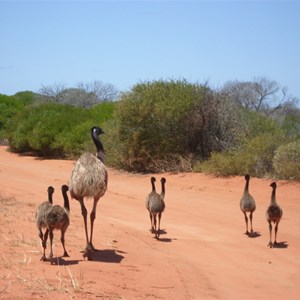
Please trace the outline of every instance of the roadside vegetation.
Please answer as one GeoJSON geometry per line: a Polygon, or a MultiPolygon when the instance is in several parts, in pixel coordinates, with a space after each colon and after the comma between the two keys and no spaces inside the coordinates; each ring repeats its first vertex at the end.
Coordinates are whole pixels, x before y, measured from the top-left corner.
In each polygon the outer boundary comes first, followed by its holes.
{"type": "Polygon", "coordinates": [[[253,176],[300,180],[300,112],[296,98],[291,96],[275,82],[261,77],[251,82],[229,82],[220,89],[214,90],[207,84],[190,83],[185,80],[163,80],[137,83],[130,91],[120,93],[111,85],[107,85],[97,82],[88,85],[80,84],[75,88],[67,89],[63,86],[42,87],[40,93],[22,92],[12,96],[0,95],[0,141],[9,145],[11,151],[22,153],[33,153],[38,156],[61,158],[77,158],[84,150],[94,151],[89,130],[94,125],[100,125],[106,134],[101,136],[106,152],[106,161],[108,165],[129,171],[140,172],[182,172],[189,171],[210,173],[220,176],[240,175],[248,173],[253,176]]]}

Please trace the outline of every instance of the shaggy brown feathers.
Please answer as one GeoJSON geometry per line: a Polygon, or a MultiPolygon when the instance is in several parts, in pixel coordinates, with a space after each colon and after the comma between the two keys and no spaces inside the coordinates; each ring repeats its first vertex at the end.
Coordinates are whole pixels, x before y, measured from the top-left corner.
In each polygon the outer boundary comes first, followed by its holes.
{"type": "Polygon", "coordinates": [[[165,208],[164,195],[165,197],[165,185],[166,179],[162,177],[161,181],[162,189],[161,194],[156,193],[154,183],[155,179],[154,176],[151,180],[152,187],[152,191],[148,196],[146,202],[147,210],[148,208],[150,216],[151,224],[151,232],[155,234],[155,238],[159,239],[160,233],[160,223],[162,214],[165,208]],[[157,224],[157,215],[158,217],[158,227],[157,224]]]}
{"type": "Polygon", "coordinates": [[[108,180],[108,174],[104,164],[104,158],[105,154],[103,146],[99,138],[99,135],[104,133],[100,127],[91,127],[91,136],[96,147],[97,151],[96,155],[89,153],[83,154],[77,161],[72,171],[70,185],[70,191],[71,197],[79,202],[81,207],[81,211],[84,221],[86,240],[86,247],[83,256],[91,260],[91,252],[95,250],[92,242],[94,221],[96,217],[96,210],[98,201],[106,192],[108,180]],[[91,227],[90,230],[90,237],[88,236],[87,223],[87,210],[84,204],[84,199],[85,197],[94,199],[93,208],[90,214],[91,227]]]}
{"type": "Polygon", "coordinates": [[[276,190],[277,186],[276,182],[272,182],[270,186],[272,187],[271,202],[266,212],[266,218],[269,224],[270,240],[268,245],[271,249],[274,245],[277,245],[277,238],[278,226],[283,214],[281,207],[277,204],[276,199],[276,190]],[[275,238],[274,243],[272,243],[272,221],[275,225],[275,238]]]}
{"type": "Polygon", "coordinates": [[[64,201],[64,208],[59,205],[55,205],[50,209],[49,210],[46,218],[47,220],[47,227],[49,231],[50,241],[50,258],[52,261],[53,255],[53,231],[56,230],[60,230],[61,232],[61,242],[64,250],[63,257],[69,257],[65,247],[65,234],[68,227],[70,223],[69,214],[70,209],[69,205],[69,201],[68,197],[67,192],[69,189],[67,185],[62,185],[61,189],[64,201]]]}
{"type": "Polygon", "coordinates": [[[256,207],[255,201],[253,197],[250,195],[249,190],[249,185],[250,177],[248,174],[244,176],[246,181],[243,195],[240,201],[240,208],[243,213],[245,218],[246,228],[246,234],[250,234],[248,230],[248,220],[247,213],[249,213],[250,222],[251,226],[251,234],[253,234],[252,220],[253,216],[253,212],[255,211],[256,207]]]}
{"type": "Polygon", "coordinates": [[[53,199],[54,188],[50,185],[47,190],[48,194],[48,201],[46,201],[39,205],[36,211],[35,215],[36,225],[38,229],[40,240],[41,238],[43,250],[43,254],[41,258],[41,260],[45,261],[46,259],[45,252],[48,235],[49,229],[48,231],[47,224],[47,216],[49,211],[52,207],[53,199]],[[44,235],[42,229],[46,229],[44,235]]]}

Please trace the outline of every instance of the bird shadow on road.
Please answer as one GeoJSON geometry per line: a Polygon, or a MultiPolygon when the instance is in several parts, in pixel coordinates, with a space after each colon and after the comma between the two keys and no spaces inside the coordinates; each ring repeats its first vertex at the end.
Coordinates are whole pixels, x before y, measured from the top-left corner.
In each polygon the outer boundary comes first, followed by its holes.
{"type": "Polygon", "coordinates": [[[96,249],[96,250],[90,253],[91,257],[91,260],[94,261],[110,263],[120,263],[124,257],[124,256],[120,254],[126,254],[126,252],[119,250],[108,249],[100,250],[96,249]]]}
{"type": "Polygon", "coordinates": [[[256,238],[261,236],[260,232],[255,231],[251,233],[244,233],[250,238],[256,238]]]}
{"type": "Polygon", "coordinates": [[[275,244],[273,244],[273,248],[288,248],[289,244],[285,241],[281,241],[283,242],[278,242],[275,244]]]}
{"type": "Polygon", "coordinates": [[[59,265],[63,266],[74,265],[78,264],[80,260],[67,260],[61,257],[55,257],[54,259],[53,257],[51,264],[54,265],[59,265]]]}
{"type": "Polygon", "coordinates": [[[165,243],[169,242],[171,242],[176,239],[168,238],[158,238],[157,240],[160,242],[167,242],[165,243]]]}
{"type": "MultiPolygon", "coordinates": [[[[177,239],[175,238],[163,238],[159,237],[158,239],[156,238],[158,241],[163,242],[171,242],[177,239]]],[[[164,235],[168,233],[167,232],[165,229],[160,229],[160,235],[164,235]]]]}

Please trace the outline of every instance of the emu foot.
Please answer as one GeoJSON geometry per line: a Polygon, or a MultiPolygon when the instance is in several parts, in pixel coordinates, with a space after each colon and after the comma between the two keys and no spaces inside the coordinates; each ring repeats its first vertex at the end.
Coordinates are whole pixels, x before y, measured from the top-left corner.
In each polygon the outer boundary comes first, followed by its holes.
{"type": "Polygon", "coordinates": [[[96,251],[96,250],[92,243],[88,243],[85,248],[85,251],[96,251]]]}
{"type": "Polygon", "coordinates": [[[39,260],[42,261],[47,261],[47,259],[45,255],[42,255],[41,259],[39,260]]]}
{"type": "Polygon", "coordinates": [[[54,264],[53,259],[53,253],[52,255],[50,254],[48,258],[48,262],[49,260],[51,264],[54,264]]]}
{"type": "Polygon", "coordinates": [[[66,252],[68,251],[64,251],[64,253],[62,257],[70,257],[68,253],[66,252]]]}
{"type": "MultiPolygon", "coordinates": [[[[273,248],[273,243],[270,241],[267,246],[271,248],[273,248]]],[[[275,243],[274,242],[274,244],[275,244],[275,243]]]]}
{"type": "Polygon", "coordinates": [[[84,261],[87,257],[87,260],[92,261],[93,259],[92,260],[92,255],[90,254],[92,254],[90,250],[85,250],[83,254],[84,261]]]}
{"type": "Polygon", "coordinates": [[[91,242],[90,244],[91,250],[93,251],[97,251],[97,250],[91,242]]]}
{"type": "Polygon", "coordinates": [[[93,260],[92,257],[92,253],[96,251],[96,250],[93,245],[92,243],[88,243],[86,246],[85,250],[83,252],[84,261],[86,257],[87,259],[88,260],[93,260]]]}

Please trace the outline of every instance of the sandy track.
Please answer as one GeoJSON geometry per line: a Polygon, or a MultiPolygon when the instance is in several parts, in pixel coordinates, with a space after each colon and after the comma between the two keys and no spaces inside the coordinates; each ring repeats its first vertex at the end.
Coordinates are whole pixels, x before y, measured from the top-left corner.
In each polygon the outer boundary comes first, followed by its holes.
{"type": "MultiPolygon", "coordinates": [[[[40,261],[41,248],[34,221],[34,213],[37,205],[47,199],[47,186],[55,186],[54,204],[63,204],[60,188],[62,184],[68,184],[74,162],[62,160],[43,160],[27,156],[21,156],[7,152],[7,148],[2,146],[0,150],[0,226],[0,298],[7,299],[54,299],[86,298],[94,299],[298,299],[300,294],[300,184],[278,181],[277,198],[284,212],[282,221],[279,226],[278,240],[281,247],[271,249],[267,247],[269,236],[265,213],[271,196],[270,180],[254,179],[250,180],[250,192],[256,200],[257,209],[254,215],[254,229],[256,233],[254,239],[244,235],[245,227],[243,216],[239,209],[239,201],[242,195],[244,184],[244,177],[233,177],[224,179],[198,174],[166,174],[166,210],[162,217],[163,234],[159,242],[149,233],[150,221],[144,202],[151,188],[150,175],[130,174],[109,168],[109,189],[99,203],[95,223],[94,245],[99,249],[94,255],[95,261],[83,261],[81,250],[85,247],[83,222],[78,201],[71,200],[71,223],[66,234],[66,245],[70,258],[60,258],[63,252],[59,232],[55,233],[54,253],[56,265],[40,261]]],[[[157,174],[157,186],[162,175],[157,174]]],[[[87,205],[90,212],[91,204],[90,200],[87,205]]]]}

